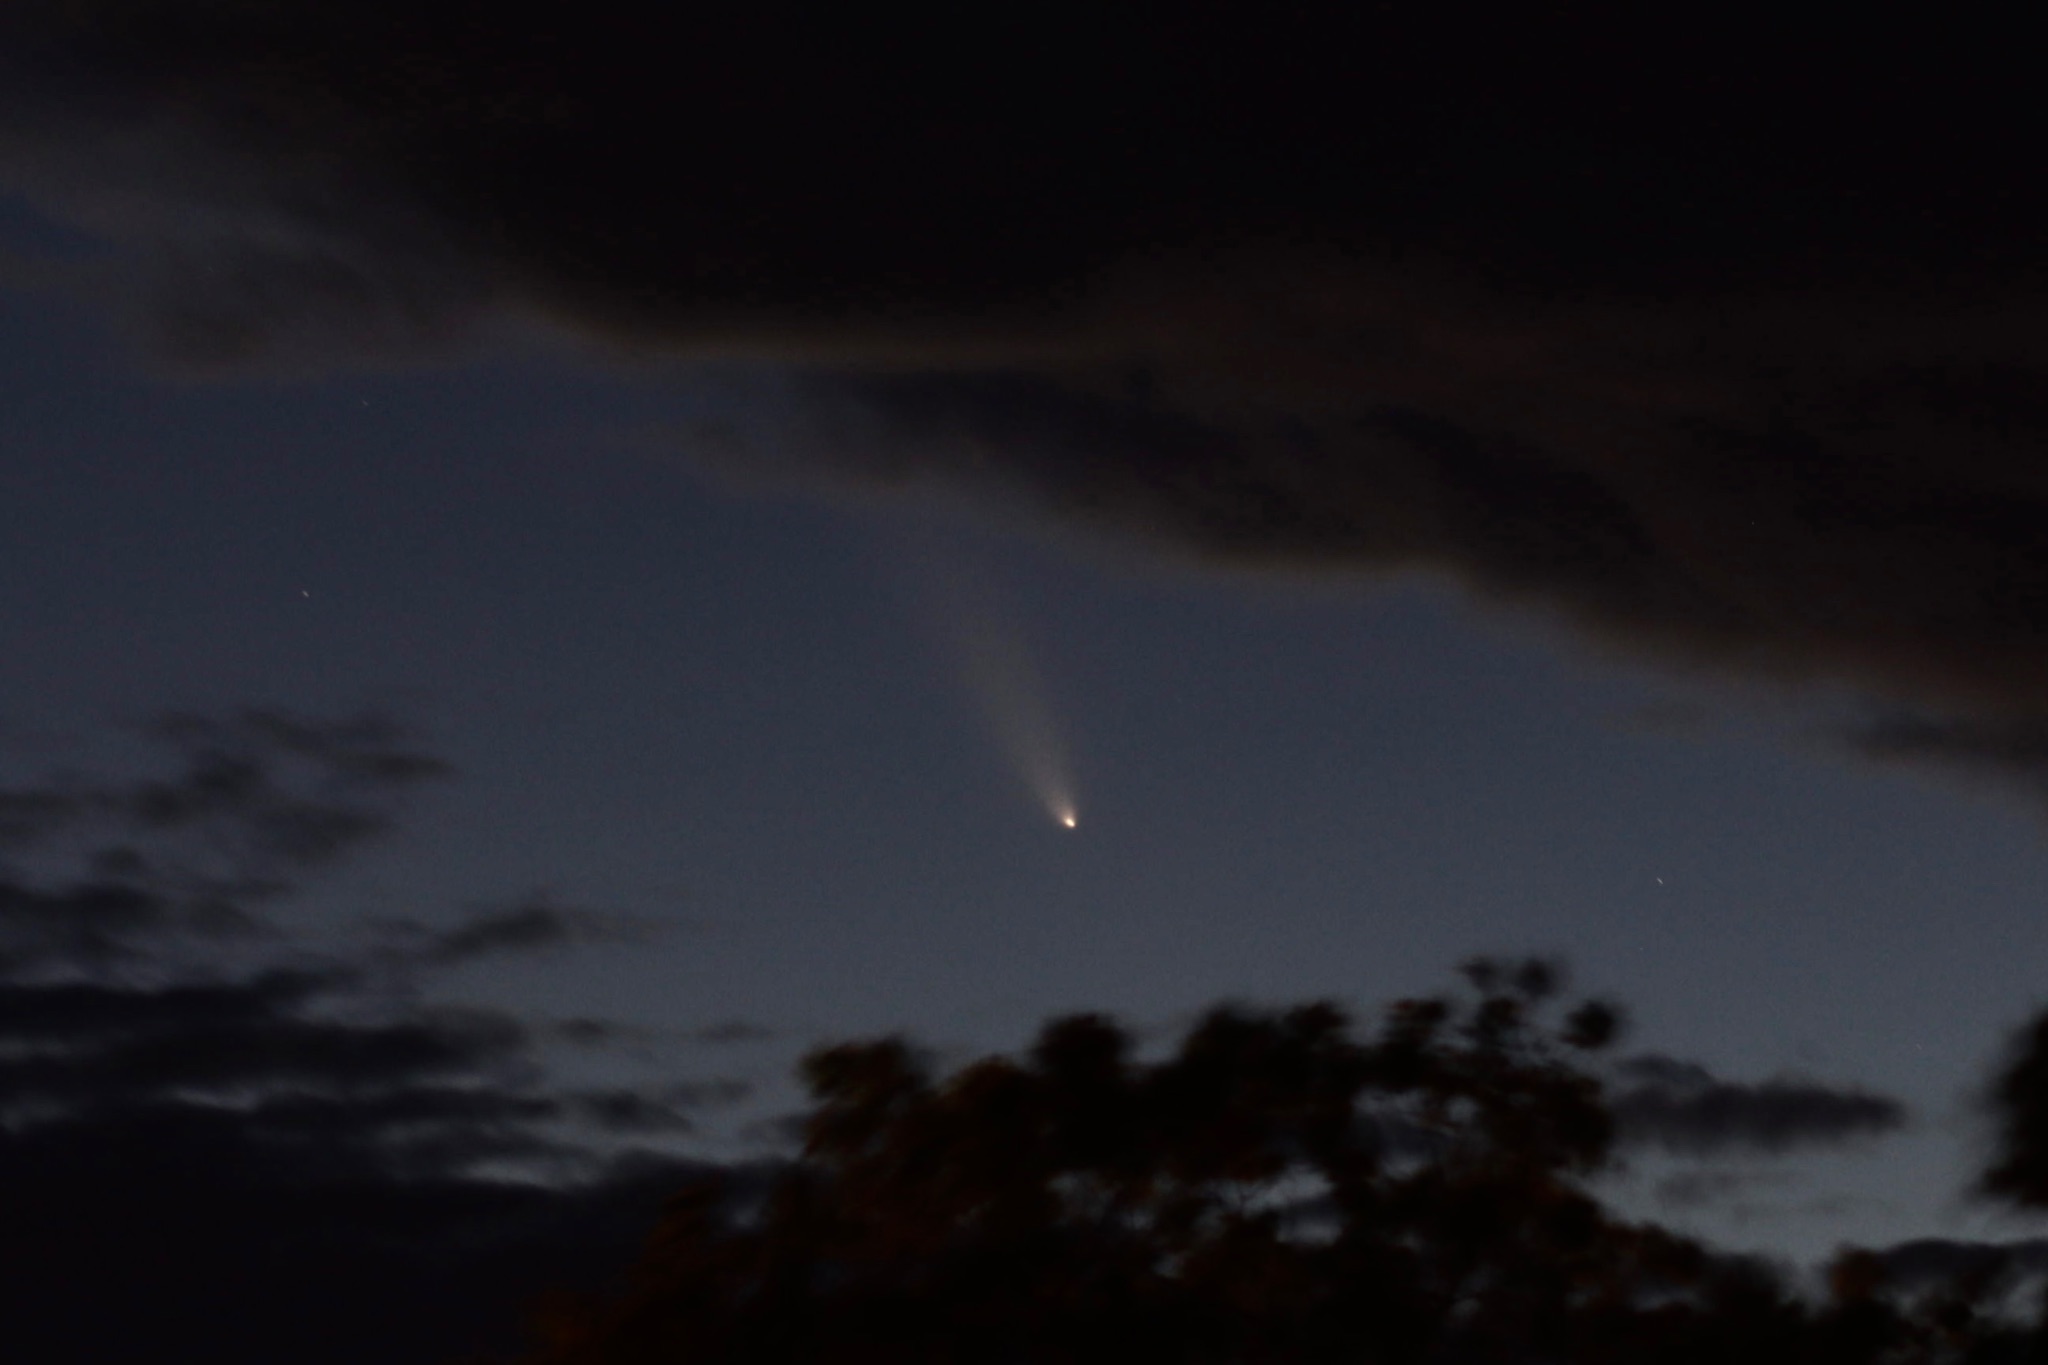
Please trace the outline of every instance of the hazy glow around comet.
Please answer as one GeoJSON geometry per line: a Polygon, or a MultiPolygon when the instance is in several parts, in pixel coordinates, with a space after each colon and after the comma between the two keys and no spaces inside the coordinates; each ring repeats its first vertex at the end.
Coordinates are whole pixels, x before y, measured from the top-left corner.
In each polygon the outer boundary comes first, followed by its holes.
{"type": "Polygon", "coordinates": [[[929,542],[920,558],[919,593],[948,653],[952,655],[967,690],[990,727],[1005,762],[1055,823],[1072,830],[1078,826],[1078,802],[1066,741],[1047,699],[1044,682],[1016,621],[1017,613],[1006,608],[994,584],[963,551],[949,553],[929,542]]]}
{"type": "Polygon", "coordinates": [[[1021,637],[984,615],[963,619],[959,640],[962,647],[963,678],[992,726],[998,744],[1013,770],[1056,822],[1071,828],[1077,823],[1073,781],[1063,738],[1044,695],[1041,680],[1021,637]]]}

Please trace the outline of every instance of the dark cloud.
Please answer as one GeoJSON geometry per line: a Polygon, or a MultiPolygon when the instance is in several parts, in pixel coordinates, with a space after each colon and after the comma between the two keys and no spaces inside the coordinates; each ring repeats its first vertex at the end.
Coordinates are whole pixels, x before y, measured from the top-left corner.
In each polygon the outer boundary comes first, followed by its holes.
{"type": "Polygon", "coordinates": [[[1968,75],[1900,99],[1895,61],[1909,55],[1924,74],[1944,40],[1925,25],[1769,35],[1702,15],[1680,35],[1614,5],[1512,17],[1489,5],[1231,6],[1117,19],[1080,5],[953,19],[882,6],[831,12],[777,5],[665,14],[609,3],[529,24],[469,0],[295,4],[27,0],[9,8],[10,164],[48,202],[92,230],[145,246],[160,262],[161,322],[185,344],[239,354],[320,313],[336,331],[367,340],[447,331],[480,307],[517,307],[648,341],[913,350],[979,333],[1012,350],[1037,321],[1056,339],[1059,297],[1150,253],[1214,253],[1241,243],[1447,252],[1555,284],[1592,278],[1674,286],[1870,275],[1870,262],[1946,261],[1960,240],[1981,260],[2027,259],[2022,148],[1970,136],[2031,109],[2028,68],[1973,31],[1968,75]],[[92,167],[55,159],[90,139],[92,167]]]}
{"type": "Polygon", "coordinates": [[[44,790],[0,791],[0,851],[33,844],[48,838],[53,831],[74,821],[80,813],[80,802],[71,792],[44,790]]]}
{"type": "MultiPolygon", "coordinates": [[[[160,717],[145,732],[178,747],[182,769],[167,779],[142,781],[126,791],[98,793],[99,802],[140,836],[202,832],[236,868],[238,879],[220,883],[221,892],[249,896],[268,890],[276,878],[329,864],[389,828],[388,793],[446,773],[445,765],[408,747],[408,736],[393,723],[377,715],[324,724],[265,710],[249,710],[227,719],[185,714],[160,717]]],[[[123,845],[106,851],[134,871],[152,866],[134,845],[123,845]]]]}
{"type": "Polygon", "coordinates": [[[1722,1080],[1698,1065],[1650,1053],[1621,1062],[1610,1102],[1623,1142],[1702,1156],[1745,1151],[1776,1153],[1811,1147],[1833,1147],[1899,1130],[1907,1121],[1907,1109],[1894,1098],[1854,1088],[1838,1088],[1800,1080],[1774,1079],[1752,1084],[1722,1080]]]}
{"type": "Polygon", "coordinates": [[[690,1118],[677,1106],[635,1091],[613,1090],[572,1095],[571,1102],[579,1114],[603,1129],[614,1132],[688,1131],[692,1125],[690,1118]]]}
{"type": "Polygon", "coordinates": [[[346,977],[334,972],[273,970],[233,983],[179,984],[156,989],[78,981],[48,984],[12,983],[0,1007],[0,1034],[17,1046],[33,1047],[55,1040],[74,1046],[92,1046],[181,1030],[250,1029],[265,1025],[322,993],[333,990],[346,977]]]}
{"type": "Polygon", "coordinates": [[[588,1017],[575,1017],[556,1021],[551,1025],[550,1032],[557,1038],[577,1047],[600,1048],[624,1041],[644,1042],[650,1036],[647,1030],[607,1020],[588,1017]]]}
{"type": "Polygon", "coordinates": [[[175,940],[247,937],[260,929],[262,907],[307,875],[333,863],[388,830],[404,792],[446,768],[417,750],[403,728],[377,714],[320,722],[260,709],[225,716],[169,715],[140,728],[165,756],[164,771],[114,783],[60,774],[0,790],[0,964],[103,964],[164,949],[175,940]]]}
{"type": "Polygon", "coordinates": [[[0,884],[0,964],[13,969],[44,961],[111,960],[132,956],[140,943],[178,934],[215,939],[253,933],[257,921],[238,907],[208,897],[195,902],[116,882],[94,882],[54,891],[10,882],[0,884]]]}
{"type": "MultiPolygon", "coordinates": [[[[228,719],[181,717],[149,730],[168,750],[167,772],[114,782],[73,778],[10,790],[11,860],[0,873],[0,1241],[0,1306],[11,1356],[64,1365],[172,1354],[223,1362],[431,1362],[514,1345],[523,1309],[541,1289],[597,1285],[624,1263],[670,1191],[709,1167],[628,1143],[687,1132],[694,1111],[735,1101],[746,1087],[723,1079],[640,1092],[567,1090],[549,1078],[540,1046],[553,1032],[508,1013],[427,1004],[384,949],[314,956],[271,927],[268,907],[392,820],[400,793],[438,768],[382,721],[323,724],[252,712],[228,719]],[[201,908],[257,934],[238,956],[183,951],[201,908]],[[106,848],[134,843],[139,851],[111,867],[106,848]]],[[[529,909],[484,916],[429,940],[422,955],[436,963],[574,945],[601,917],[529,909]]],[[[593,1046],[623,1035],[599,1020],[573,1032],[593,1046]]]]}
{"type": "Polygon", "coordinates": [[[9,1211],[0,1235],[11,1353],[54,1365],[147,1357],[165,1351],[222,1362],[437,1362],[479,1349],[510,1347],[525,1305],[543,1289],[597,1287],[631,1253],[665,1196],[695,1173],[687,1163],[650,1161],[599,1172],[580,1182],[549,1184],[364,1164],[319,1135],[288,1144],[225,1115],[210,1124],[196,1106],[182,1105],[106,1123],[42,1130],[0,1141],[0,1201],[9,1211]]]}
{"type": "Polygon", "coordinates": [[[1953,715],[2041,717],[2035,682],[2048,662],[2048,420],[2038,271],[2048,235],[2027,43],[1961,23],[1757,28],[1717,11],[1665,25],[1628,6],[1220,5],[1121,19],[1078,5],[941,16],[884,8],[585,6],[530,24],[467,0],[317,0],[290,6],[180,0],[26,0],[0,20],[0,171],[46,211],[120,249],[60,266],[115,305],[137,298],[162,353],[189,367],[403,353],[506,323],[545,322],[632,352],[808,364],[772,406],[734,390],[727,419],[678,439],[735,469],[859,483],[929,481],[1206,559],[1327,571],[1423,568],[1671,657],[1793,678],[1843,679],[1953,715]]]}
{"type": "Polygon", "coordinates": [[[1995,1272],[2031,1276],[2048,1272],[2048,1240],[2034,1239],[2000,1243],[1966,1241],[1942,1238],[1918,1238],[1874,1251],[1894,1284],[1909,1290],[1948,1283],[1963,1277],[1985,1276],[1995,1272]]]}
{"type": "Polygon", "coordinates": [[[2037,797],[2048,797],[2048,717],[1942,717],[1896,713],[1836,730],[1833,737],[1859,755],[1878,761],[1919,765],[2015,787],[2037,797]]]}
{"type": "MultiPolygon", "coordinates": [[[[0,1059],[0,1093],[10,1107],[85,1106],[114,1099],[206,1091],[221,1093],[284,1086],[338,1094],[363,1093],[445,1075],[470,1073],[525,1055],[527,1030],[509,1018],[479,1013],[416,1017],[389,1023],[358,1023],[317,1018],[270,1000],[251,999],[228,1007],[220,1018],[206,1019],[150,1007],[143,991],[96,985],[79,987],[14,986],[4,1012],[27,1025],[6,1035],[8,1043],[33,1046],[0,1059]],[[151,1023],[110,1035],[86,1036],[52,1027],[39,995],[49,991],[93,991],[104,997],[82,1013],[120,1014],[151,1023]]],[[[234,985],[207,987],[216,996],[230,996],[234,985]]]]}
{"type": "Polygon", "coordinates": [[[693,1127],[692,1113],[708,1107],[729,1106],[747,1098],[753,1091],[747,1082],[728,1079],[668,1087],[652,1093],[634,1090],[612,1090],[578,1094],[568,1097],[575,1113],[609,1131],[625,1133],[637,1132],[688,1131],[693,1127]]]}
{"type": "Polygon", "coordinates": [[[648,927],[626,916],[561,907],[541,900],[476,913],[451,927],[432,930],[411,922],[387,926],[409,945],[399,955],[423,966],[446,967],[497,956],[543,953],[567,947],[639,939],[648,927]]]}
{"type": "Polygon", "coordinates": [[[228,1363],[442,1361],[467,1350],[512,1348],[525,1306],[543,1289],[596,1286],[626,1263],[664,1197],[705,1168],[676,1156],[600,1159],[587,1138],[684,1133],[692,1107],[716,1098],[694,1093],[556,1093],[526,1050],[526,1029],[509,1017],[398,1015],[350,1022],[316,1017],[321,1007],[366,1007],[334,980],[275,975],[150,990],[101,984],[0,985],[0,1255],[10,1352],[53,1364],[140,1358],[162,1350],[228,1363]]]}
{"type": "Polygon", "coordinates": [[[652,1093],[560,1091],[548,1083],[524,1023],[505,1015],[424,1011],[362,993],[366,973],[274,970],[152,987],[103,979],[0,985],[0,1280],[12,1351],[48,1363],[129,1359],[167,1348],[221,1362],[439,1361],[464,1350],[512,1346],[524,1309],[541,1289],[597,1285],[629,1256],[669,1191],[707,1168],[673,1156],[600,1157],[590,1139],[687,1132],[691,1110],[726,1098],[717,1084],[652,1093]]]}
{"type": "MultiPolygon", "coordinates": [[[[1217,560],[1325,571],[1436,568],[1499,600],[1551,611],[1594,631],[1688,659],[1796,679],[1836,678],[1951,708],[2030,716],[2043,657],[2048,502],[2034,473],[2041,426],[1996,439],[1974,421],[1885,395],[1915,347],[1905,318],[1846,361],[1824,336],[1803,346],[1772,337],[1762,316],[1753,335],[1724,338],[1661,379],[1633,373],[1629,355],[1670,318],[1608,323],[1583,356],[1562,336],[1581,325],[1569,317],[1526,324],[1537,335],[1516,342],[1511,325],[1418,307],[1418,315],[1385,324],[1411,334],[1404,374],[1380,380],[1366,363],[1323,395],[1231,394],[1225,373],[1186,378],[1181,392],[1026,373],[814,378],[783,408],[753,407],[756,423],[801,423],[797,431],[727,435],[737,463],[790,454],[869,481],[966,483],[996,501],[1217,560]],[[1527,373],[1488,372],[1504,349],[1527,373]],[[1425,339],[1469,327],[1504,335],[1425,339]]],[[[1970,349],[1998,341],[1982,332],[1942,340],[1954,365],[1991,365],[1970,349]]],[[[1305,349],[1275,366],[1294,375],[1316,367],[1305,349]]]]}

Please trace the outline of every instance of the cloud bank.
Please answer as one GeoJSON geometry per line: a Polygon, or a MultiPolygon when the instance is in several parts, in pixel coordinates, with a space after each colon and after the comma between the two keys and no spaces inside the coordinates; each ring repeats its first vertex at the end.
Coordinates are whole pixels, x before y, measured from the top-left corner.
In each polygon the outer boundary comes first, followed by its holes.
{"type": "Polygon", "coordinates": [[[1756,28],[1730,12],[1697,10],[1671,25],[1602,4],[1513,14],[1456,4],[1205,6],[1138,18],[1058,5],[937,17],[885,7],[580,7],[531,25],[467,0],[293,4],[24,0],[0,20],[0,175],[53,217],[114,247],[108,256],[11,268],[103,297],[185,369],[399,358],[510,326],[561,329],[623,356],[755,358],[781,367],[778,404],[745,401],[678,444],[737,469],[859,485],[933,483],[1184,558],[1335,574],[1422,569],[1673,661],[1853,687],[1946,719],[2035,726],[2048,650],[2048,401],[2041,261],[2047,233],[2026,43],[1960,23],[1756,28]]]}
{"type": "Polygon", "coordinates": [[[695,1114],[745,1094],[736,1081],[640,1090],[571,1088],[546,1074],[547,1025],[504,1012],[433,1006],[414,988],[416,973],[503,951],[545,952],[589,937],[598,918],[539,905],[483,913],[452,929],[319,955],[286,940],[266,911],[315,872],[388,825],[406,788],[438,771],[397,727],[373,718],[329,724],[255,711],[225,718],[181,717],[155,728],[172,753],[163,774],[116,781],[72,777],[0,791],[0,1297],[14,1354],[52,1364],[144,1358],[164,1345],[218,1362],[427,1362],[512,1344],[530,1298],[544,1289],[596,1285],[626,1261],[668,1193],[702,1168],[644,1143],[689,1129],[695,1114]]]}

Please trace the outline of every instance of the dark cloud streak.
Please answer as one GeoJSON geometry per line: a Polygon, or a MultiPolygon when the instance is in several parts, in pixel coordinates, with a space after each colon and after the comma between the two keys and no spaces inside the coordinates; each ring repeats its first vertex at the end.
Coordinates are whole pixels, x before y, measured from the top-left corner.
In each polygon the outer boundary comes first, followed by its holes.
{"type": "Polygon", "coordinates": [[[448,968],[497,957],[543,954],[569,947],[641,940],[650,927],[627,916],[557,906],[541,899],[504,907],[479,911],[452,926],[431,928],[407,921],[389,923],[384,927],[400,944],[389,955],[395,962],[433,968],[448,968]]]}
{"type": "Polygon", "coordinates": [[[229,716],[168,715],[140,727],[143,737],[163,746],[169,771],[115,783],[61,775],[0,791],[8,835],[0,847],[0,965],[106,965],[128,957],[161,953],[174,943],[251,937],[261,931],[262,908],[312,874],[388,831],[396,802],[418,783],[445,773],[445,766],[414,749],[407,734],[388,719],[371,714],[324,723],[252,708],[229,716]]]}
{"type": "Polygon", "coordinates": [[[1832,738],[1860,756],[1877,761],[1919,766],[2016,788],[2038,798],[2048,799],[2048,717],[1945,717],[1920,714],[1894,714],[1836,730],[1832,738]]]}
{"type": "Polygon", "coordinates": [[[1693,1155],[1718,1155],[1749,1151],[1775,1155],[1803,1148],[1829,1148],[1884,1135],[1902,1129],[1908,1117],[1905,1105],[1890,1097],[1863,1090],[1781,1078],[1752,1083],[1726,1081],[1697,1065],[1649,1053],[1623,1062],[1609,1101],[1624,1143],[1693,1155]]]}

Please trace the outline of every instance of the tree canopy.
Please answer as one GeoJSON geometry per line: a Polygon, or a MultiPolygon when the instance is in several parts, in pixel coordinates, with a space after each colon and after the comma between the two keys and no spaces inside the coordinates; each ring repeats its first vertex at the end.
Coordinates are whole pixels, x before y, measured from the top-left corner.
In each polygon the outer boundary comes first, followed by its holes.
{"type": "Polygon", "coordinates": [[[539,1320],[548,1342],[527,1365],[652,1365],[656,1362],[1179,1362],[1866,1362],[2023,1360],[2041,1333],[1997,1312],[2010,1268],[1996,1261],[1909,1295],[1876,1253],[1842,1254],[1821,1297],[1796,1294],[1772,1268],[1609,1213],[1586,1184],[1615,1161],[1615,1123],[1594,1059],[1621,1031],[1617,1009],[1591,1000],[1565,1010],[1548,964],[1468,963],[1463,997],[1398,1001],[1366,1036],[1329,1003],[1276,1012],[1214,1009],[1163,1060],[1138,1060],[1132,1035],[1100,1015],[1055,1019],[1022,1058],[988,1057],[944,1076],[902,1038],[830,1046],[808,1057],[803,1151],[763,1186],[709,1177],[676,1194],[621,1295],[556,1299],[539,1320]]]}

